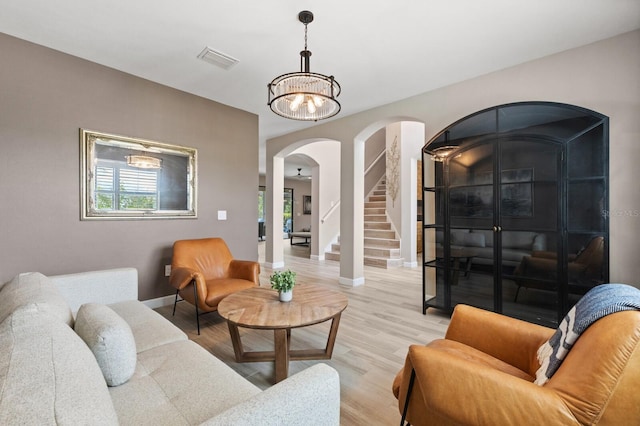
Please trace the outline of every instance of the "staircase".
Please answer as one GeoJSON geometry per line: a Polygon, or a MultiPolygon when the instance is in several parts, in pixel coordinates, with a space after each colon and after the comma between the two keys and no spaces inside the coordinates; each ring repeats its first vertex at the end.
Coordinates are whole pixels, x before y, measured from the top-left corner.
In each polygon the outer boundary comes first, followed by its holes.
{"type": "MultiPolygon", "coordinates": [[[[372,266],[382,268],[398,267],[402,265],[403,260],[400,256],[400,240],[396,238],[396,234],[386,216],[386,182],[384,176],[375,189],[365,202],[364,209],[364,265],[372,266]]],[[[331,251],[325,253],[325,259],[339,261],[340,259],[340,244],[338,239],[338,243],[331,246],[331,251]]]]}

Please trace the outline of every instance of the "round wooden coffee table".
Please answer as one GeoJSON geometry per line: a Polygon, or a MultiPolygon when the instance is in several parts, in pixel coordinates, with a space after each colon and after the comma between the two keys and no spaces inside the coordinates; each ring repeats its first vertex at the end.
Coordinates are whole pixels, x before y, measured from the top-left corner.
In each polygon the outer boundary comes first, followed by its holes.
{"type": "Polygon", "coordinates": [[[331,359],[341,315],[348,304],[348,298],[340,292],[309,284],[300,284],[293,288],[293,301],[280,303],[277,291],[264,287],[251,288],[234,293],[224,298],[218,305],[218,313],[227,320],[237,362],[252,362],[275,361],[275,383],[288,377],[289,360],[331,359]],[[325,349],[290,350],[291,329],[321,323],[331,319],[332,322],[325,349]],[[274,351],[260,351],[248,352],[244,351],[239,332],[237,327],[274,330],[274,351]]]}

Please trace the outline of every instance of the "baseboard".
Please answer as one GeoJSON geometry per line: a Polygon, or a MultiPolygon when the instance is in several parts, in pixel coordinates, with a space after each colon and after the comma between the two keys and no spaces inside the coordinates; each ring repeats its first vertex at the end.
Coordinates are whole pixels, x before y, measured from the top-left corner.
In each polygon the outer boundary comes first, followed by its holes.
{"type": "Polygon", "coordinates": [[[285,265],[284,261],[280,261],[282,262],[276,262],[272,263],[266,262],[264,264],[266,268],[273,269],[280,269],[285,267],[285,265]]]}
{"type": "Polygon", "coordinates": [[[323,255],[310,255],[310,259],[316,261],[323,261],[325,260],[325,256],[323,255]]]}
{"type": "Polygon", "coordinates": [[[149,307],[149,308],[154,309],[165,306],[171,305],[174,303],[175,297],[175,293],[174,295],[170,295],[162,297],[142,301],[142,303],[149,307]]]}
{"type": "Polygon", "coordinates": [[[418,262],[404,262],[403,265],[403,267],[410,268],[414,268],[418,267],[418,262]]]}
{"type": "Polygon", "coordinates": [[[341,277],[339,277],[339,284],[354,287],[360,286],[365,284],[365,278],[361,277],[353,279],[341,277]]]}

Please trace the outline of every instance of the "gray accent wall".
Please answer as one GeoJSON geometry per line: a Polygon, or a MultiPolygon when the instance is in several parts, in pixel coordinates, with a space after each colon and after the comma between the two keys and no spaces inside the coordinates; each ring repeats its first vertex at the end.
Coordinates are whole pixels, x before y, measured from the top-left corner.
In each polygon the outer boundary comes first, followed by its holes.
{"type": "Polygon", "coordinates": [[[144,300],[173,294],[164,273],[164,265],[171,263],[172,245],[175,240],[217,236],[225,238],[235,258],[257,261],[258,116],[28,42],[0,33],[0,285],[20,272],[37,271],[50,275],[120,267],[136,267],[139,273],[139,298],[144,300]],[[80,221],[80,128],[198,148],[198,217],[194,219],[80,221]],[[218,210],[227,210],[227,221],[218,221],[218,210]]]}

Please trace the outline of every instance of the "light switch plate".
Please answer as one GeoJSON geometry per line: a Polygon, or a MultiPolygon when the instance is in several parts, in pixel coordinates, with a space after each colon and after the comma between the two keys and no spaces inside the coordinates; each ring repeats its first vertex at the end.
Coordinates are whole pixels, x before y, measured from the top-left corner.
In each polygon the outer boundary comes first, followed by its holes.
{"type": "Polygon", "coordinates": [[[218,216],[218,220],[227,220],[227,211],[225,210],[218,210],[217,214],[218,216]]]}

